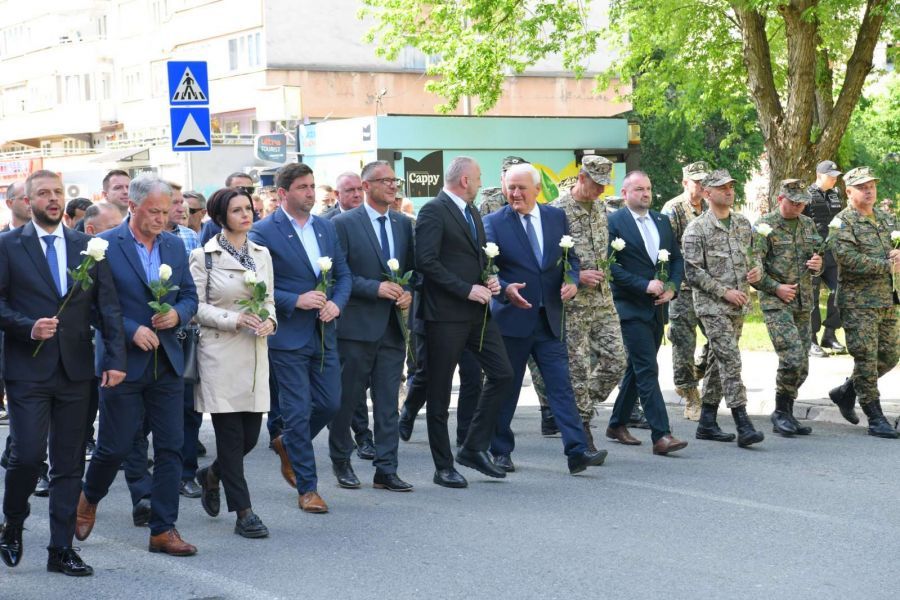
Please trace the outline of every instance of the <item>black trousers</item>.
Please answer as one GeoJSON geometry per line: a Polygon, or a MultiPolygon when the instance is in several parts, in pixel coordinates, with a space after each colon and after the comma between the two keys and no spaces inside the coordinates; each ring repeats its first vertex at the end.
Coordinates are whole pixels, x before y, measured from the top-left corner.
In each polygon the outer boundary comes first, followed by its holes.
{"type": "Polygon", "coordinates": [[[825,269],[820,278],[814,278],[813,295],[813,305],[810,318],[810,328],[813,341],[818,341],[817,333],[823,324],[826,329],[837,329],[842,326],[840,314],[839,310],[836,304],[837,276],[837,266],[830,266],[825,269]],[[821,285],[824,281],[830,291],[827,302],[826,315],[824,322],[821,319],[819,304],[819,297],[821,285]]]}
{"type": "Polygon", "coordinates": [[[238,512],[251,508],[250,494],[244,473],[244,458],[257,444],[262,422],[262,413],[243,412],[233,413],[212,413],[211,418],[215,433],[217,456],[210,469],[214,476],[223,482],[228,512],[238,512]]]}
{"type": "Polygon", "coordinates": [[[494,429],[501,405],[510,392],[513,381],[513,373],[499,329],[493,320],[488,320],[484,334],[483,347],[479,352],[482,322],[460,322],[426,321],[426,330],[429,374],[427,388],[427,421],[430,446],[436,469],[452,468],[454,464],[447,427],[453,375],[464,349],[469,349],[473,353],[485,374],[486,382],[473,413],[463,445],[467,449],[474,451],[487,451],[494,433],[494,429]]]}
{"type": "Polygon", "coordinates": [[[54,374],[43,382],[6,381],[8,411],[10,415],[9,436],[11,440],[9,466],[6,472],[3,509],[6,520],[11,523],[23,524],[28,510],[28,499],[33,492],[47,452],[49,434],[50,480],[49,514],[50,518],[51,547],[71,546],[74,534],[76,509],[81,488],[84,454],[83,449],[92,380],[71,381],[60,364],[54,374]]]}

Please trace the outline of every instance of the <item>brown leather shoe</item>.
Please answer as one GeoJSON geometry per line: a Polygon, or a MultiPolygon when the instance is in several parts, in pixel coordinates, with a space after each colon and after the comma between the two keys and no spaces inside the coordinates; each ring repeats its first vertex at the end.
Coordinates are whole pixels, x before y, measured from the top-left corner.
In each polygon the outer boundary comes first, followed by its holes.
{"type": "Polygon", "coordinates": [[[654,443],[653,448],[653,454],[659,455],[663,455],[683,449],[689,444],[685,441],[679,440],[670,435],[665,435],[654,443]]]}
{"type": "Polygon", "coordinates": [[[277,436],[272,442],[273,448],[280,458],[281,462],[281,473],[286,482],[293,488],[296,489],[297,484],[295,475],[285,448],[281,436],[277,436]]]}
{"type": "Polygon", "coordinates": [[[607,427],[606,432],[606,437],[615,440],[624,445],[641,445],[641,441],[631,435],[626,426],[623,425],[615,428],[607,427]]]}
{"type": "Polygon", "coordinates": [[[85,540],[90,534],[95,523],[96,517],[97,504],[92,504],[88,502],[83,492],[80,495],[77,507],[76,519],[75,536],[79,541],[85,540]]]}
{"type": "Polygon", "coordinates": [[[328,513],[328,506],[315,490],[304,494],[300,495],[298,502],[299,506],[304,512],[313,513],[328,513]]]}
{"type": "Polygon", "coordinates": [[[149,551],[155,553],[165,553],[174,556],[190,556],[196,554],[197,548],[183,540],[176,529],[173,528],[160,534],[150,537],[149,547],[149,551]]]}

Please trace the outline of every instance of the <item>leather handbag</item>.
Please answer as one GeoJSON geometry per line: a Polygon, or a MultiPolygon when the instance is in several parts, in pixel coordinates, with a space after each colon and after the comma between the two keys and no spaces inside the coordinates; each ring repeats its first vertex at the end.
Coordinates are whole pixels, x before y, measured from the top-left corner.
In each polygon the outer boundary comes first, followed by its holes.
{"type": "MultiPolygon", "coordinates": [[[[180,330],[177,337],[181,341],[184,358],[183,378],[185,383],[190,384],[196,384],[200,382],[200,378],[198,362],[198,346],[201,335],[200,327],[197,323],[191,322],[188,326],[180,330]]],[[[206,298],[208,302],[209,290],[209,276],[212,266],[212,254],[207,252],[205,255],[205,264],[207,272],[206,293],[206,298]]]]}

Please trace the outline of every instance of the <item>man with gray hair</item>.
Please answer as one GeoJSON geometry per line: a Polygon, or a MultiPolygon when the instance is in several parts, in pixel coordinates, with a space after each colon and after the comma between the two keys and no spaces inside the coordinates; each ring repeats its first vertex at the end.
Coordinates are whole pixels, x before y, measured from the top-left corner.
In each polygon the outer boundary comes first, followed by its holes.
{"type": "Polygon", "coordinates": [[[363,201],[363,185],[360,175],[351,171],[338,175],[334,191],[336,195],[336,203],[332,206],[322,212],[321,216],[327,219],[331,219],[335,216],[353,209],[361,205],[363,201]]]}
{"type": "Polygon", "coordinates": [[[32,216],[31,207],[26,198],[24,182],[14,182],[8,186],[6,193],[6,204],[10,212],[10,221],[3,229],[3,231],[8,231],[22,226],[29,222],[32,216]]]}
{"type": "Polygon", "coordinates": [[[85,477],[78,506],[75,535],[80,541],[87,538],[95,524],[97,505],[107,493],[123,461],[129,453],[146,414],[153,434],[154,460],[149,550],[177,556],[196,554],[196,548],[182,540],[176,529],[182,466],[181,451],[183,440],[183,379],[184,355],[176,331],[189,323],[197,309],[198,300],[183,244],[178,237],[165,231],[172,200],[172,187],[153,175],[142,175],[131,181],[129,188],[129,218],[121,225],[100,235],[109,243],[105,261],[111,269],[122,309],[127,343],[127,375],[125,381],[114,389],[103,388],[100,400],[100,424],[97,448],[85,477]],[[168,310],[155,310],[149,305],[153,302],[168,304],[168,310]],[[166,288],[158,298],[151,290],[166,288]]]}

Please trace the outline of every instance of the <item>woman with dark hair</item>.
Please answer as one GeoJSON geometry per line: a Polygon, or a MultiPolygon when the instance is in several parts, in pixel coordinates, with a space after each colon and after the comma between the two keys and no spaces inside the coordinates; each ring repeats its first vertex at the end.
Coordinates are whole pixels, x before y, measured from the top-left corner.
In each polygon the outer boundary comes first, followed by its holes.
{"type": "Polygon", "coordinates": [[[190,254],[190,266],[200,301],[196,318],[202,327],[198,351],[199,383],[195,387],[195,409],[199,412],[210,413],[216,436],[217,459],[209,466],[196,472],[202,489],[201,502],[209,516],[217,516],[220,508],[219,482],[223,482],[228,510],[237,514],[234,532],[247,538],[266,537],[269,531],[251,508],[249,491],[244,475],[243,458],[257,443],[263,413],[269,410],[269,386],[267,336],[272,335],[277,325],[274,306],[272,261],[267,249],[250,241],[247,235],[253,223],[253,208],[249,194],[240,189],[226,188],[214,192],[207,205],[209,217],[223,230],[190,254]],[[241,301],[252,300],[257,281],[266,284],[261,304],[253,310],[241,301]]]}

